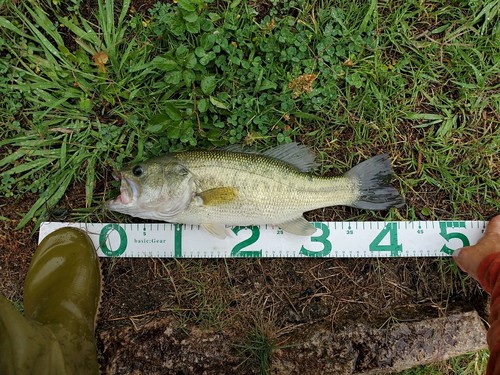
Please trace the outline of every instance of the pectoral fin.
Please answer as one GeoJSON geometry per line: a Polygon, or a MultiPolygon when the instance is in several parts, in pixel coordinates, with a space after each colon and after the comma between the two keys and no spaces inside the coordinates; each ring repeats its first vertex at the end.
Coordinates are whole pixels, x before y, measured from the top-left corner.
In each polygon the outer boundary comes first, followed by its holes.
{"type": "Polygon", "coordinates": [[[292,220],[284,223],[278,224],[284,231],[297,235],[304,236],[310,236],[316,232],[316,228],[310,223],[302,217],[297,218],[292,220]]]}
{"type": "Polygon", "coordinates": [[[202,198],[204,205],[210,206],[222,204],[231,202],[235,200],[237,196],[237,189],[230,187],[222,187],[218,188],[215,188],[203,191],[197,195],[202,198]]]}
{"type": "Polygon", "coordinates": [[[225,226],[226,225],[220,224],[206,223],[208,224],[201,224],[201,227],[207,231],[207,232],[216,237],[220,239],[224,239],[227,237],[228,233],[225,226]]]}

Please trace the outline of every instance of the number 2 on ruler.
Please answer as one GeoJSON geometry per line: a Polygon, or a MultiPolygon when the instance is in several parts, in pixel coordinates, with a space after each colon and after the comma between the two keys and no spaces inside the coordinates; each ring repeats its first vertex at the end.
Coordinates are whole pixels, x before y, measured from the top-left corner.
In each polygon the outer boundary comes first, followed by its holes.
{"type": "Polygon", "coordinates": [[[260,231],[259,227],[253,226],[238,226],[231,229],[237,236],[240,231],[249,229],[251,232],[251,236],[245,240],[240,242],[234,246],[231,252],[231,256],[236,257],[262,257],[262,250],[242,250],[256,242],[257,242],[260,236],[260,231]]]}

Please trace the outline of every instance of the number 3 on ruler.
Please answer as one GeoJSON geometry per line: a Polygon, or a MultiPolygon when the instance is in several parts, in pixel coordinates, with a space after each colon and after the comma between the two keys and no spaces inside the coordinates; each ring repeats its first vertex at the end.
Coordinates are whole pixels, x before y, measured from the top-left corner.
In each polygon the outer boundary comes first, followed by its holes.
{"type": "Polygon", "coordinates": [[[325,224],[320,222],[318,223],[314,223],[314,226],[322,231],[321,235],[311,237],[311,242],[319,242],[324,245],[322,251],[313,251],[309,250],[302,246],[299,253],[309,257],[322,257],[326,256],[330,253],[332,249],[332,245],[328,238],[330,234],[329,227],[325,224]]]}

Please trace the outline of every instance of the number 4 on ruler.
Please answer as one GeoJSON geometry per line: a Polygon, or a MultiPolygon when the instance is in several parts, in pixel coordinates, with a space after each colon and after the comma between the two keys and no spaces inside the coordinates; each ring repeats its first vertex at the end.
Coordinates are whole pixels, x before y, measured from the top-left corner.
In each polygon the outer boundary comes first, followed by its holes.
{"type": "Polygon", "coordinates": [[[402,245],[398,243],[398,232],[397,223],[388,223],[385,227],[375,238],[369,245],[369,250],[373,252],[377,251],[380,252],[390,252],[392,256],[397,257],[402,251],[402,245]],[[389,237],[389,244],[380,244],[388,235],[389,237]]]}

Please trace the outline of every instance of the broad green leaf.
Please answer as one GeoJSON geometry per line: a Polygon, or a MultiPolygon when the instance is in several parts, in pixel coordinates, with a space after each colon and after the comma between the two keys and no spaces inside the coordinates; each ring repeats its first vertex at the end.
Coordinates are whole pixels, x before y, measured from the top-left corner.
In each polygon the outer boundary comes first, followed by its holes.
{"type": "Polygon", "coordinates": [[[185,70],[182,74],[183,75],[183,79],[186,86],[190,87],[191,85],[194,81],[196,77],[194,73],[193,72],[189,70],[185,70]]]}
{"type": "Polygon", "coordinates": [[[184,15],[183,14],[183,19],[186,21],[191,23],[197,21],[199,17],[198,16],[195,12],[190,12],[184,15]]]}
{"type": "Polygon", "coordinates": [[[234,9],[240,5],[241,1],[242,0],[233,0],[230,5],[230,8],[233,9],[234,9]]]}
{"type": "Polygon", "coordinates": [[[211,61],[215,59],[216,55],[214,51],[210,51],[199,59],[200,64],[204,66],[208,64],[211,61]]]}
{"type": "MultiPolygon", "coordinates": [[[[148,127],[151,126],[153,127],[157,125],[162,125],[163,127],[163,123],[170,120],[171,119],[170,116],[165,113],[158,113],[160,114],[156,114],[150,117],[148,127]]],[[[172,104],[167,104],[170,105],[172,104]]]]}
{"type": "Polygon", "coordinates": [[[184,35],[186,30],[185,23],[182,19],[180,19],[174,18],[171,22],[169,26],[171,31],[174,35],[179,36],[179,37],[184,35]]]}
{"type": "Polygon", "coordinates": [[[225,109],[229,109],[227,105],[228,104],[226,104],[219,100],[215,97],[214,96],[210,96],[209,99],[211,103],[212,104],[216,107],[218,108],[225,109]]]}
{"type": "Polygon", "coordinates": [[[209,14],[208,12],[208,17],[209,17],[211,21],[215,22],[219,21],[222,17],[219,14],[211,12],[209,14]]]}
{"type": "Polygon", "coordinates": [[[164,130],[165,126],[164,122],[159,124],[150,124],[146,126],[145,131],[149,133],[153,133],[153,134],[162,132],[164,130]]]}
{"type": "Polygon", "coordinates": [[[189,12],[193,12],[197,10],[196,9],[195,5],[193,5],[192,1],[188,0],[178,0],[177,3],[178,7],[185,10],[189,12]]]}
{"type": "Polygon", "coordinates": [[[201,87],[202,91],[205,95],[209,95],[212,94],[216,87],[216,80],[215,76],[207,76],[202,79],[201,83],[201,87]]]}
{"type": "Polygon", "coordinates": [[[208,107],[208,100],[204,98],[203,98],[199,100],[198,100],[197,104],[197,108],[200,113],[204,113],[207,111],[208,107]]]}
{"type": "Polygon", "coordinates": [[[173,71],[166,74],[165,75],[165,81],[170,84],[172,85],[176,85],[180,83],[183,77],[182,76],[182,72],[180,71],[173,71]]]}
{"type": "Polygon", "coordinates": [[[180,121],[182,118],[182,114],[181,112],[174,104],[170,103],[165,103],[164,106],[165,112],[171,120],[178,121],[180,121]]]}
{"type": "Polygon", "coordinates": [[[93,105],[92,100],[86,97],[81,97],[79,103],[79,107],[83,112],[88,113],[92,110],[93,105]]]}
{"type": "Polygon", "coordinates": [[[187,69],[192,69],[196,66],[197,62],[197,61],[196,57],[194,53],[192,53],[187,56],[187,58],[186,65],[185,65],[187,69]]]}
{"type": "Polygon", "coordinates": [[[153,66],[163,71],[170,71],[179,70],[180,68],[177,62],[173,60],[157,56],[152,61],[153,66]]]}
{"type": "Polygon", "coordinates": [[[167,136],[171,139],[177,139],[179,138],[181,134],[181,130],[180,123],[173,124],[173,123],[168,126],[167,125],[166,132],[167,136]]]}
{"type": "Polygon", "coordinates": [[[196,47],[195,51],[195,55],[198,57],[201,57],[206,55],[206,52],[204,48],[202,47],[196,47]]]}
{"type": "Polygon", "coordinates": [[[178,46],[175,52],[175,55],[177,59],[182,59],[186,58],[189,52],[189,49],[184,45],[182,44],[178,46]]]}
{"type": "Polygon", "coordinates": [[[261,84],[257,91],[262,91],[266,90],[273,89],[273,90],[277,88],[277,84],[274,82],[267,79],[264,79],[261,84]]]}
{"type": "Polygon", "coordinates": [[[211,49],[214,45],[217,38],[213,33],[205,33],[201,36],[200,41],[200,45],[203,50],[207,51],[211,49]]]}
{"type": "Polygon", "coordinates": [[[191,33],[195,34],[200,32],[200,24],[199,19],[194,22],[186,22],[185,26],[187,31],[191,33]]]}

